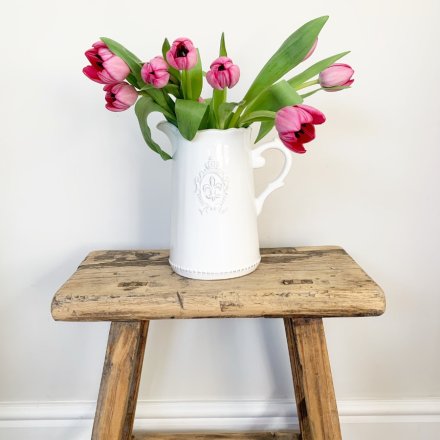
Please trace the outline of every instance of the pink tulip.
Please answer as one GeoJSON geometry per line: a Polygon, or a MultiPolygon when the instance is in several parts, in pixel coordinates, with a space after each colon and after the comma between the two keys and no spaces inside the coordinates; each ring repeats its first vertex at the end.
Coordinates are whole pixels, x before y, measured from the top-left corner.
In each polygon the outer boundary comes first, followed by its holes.
{"type": "Polygon", "coordinates": [[[206,74],[206,78],[209,84],[214,88],[220,90],[227,88],[231,88],[235,86],[239,79],[240,75],[240,70],[238,66],[234,64],[230,58],[222,56],[218,58],[211,64],[210,69],[206,74]]]}
{"type": "Polygon", "coordinates": [[[324,114],[318,110],[307,105],[286,106],[277,112],[275,120],[275,124],[280,138],[284,145],[292,151],[300,154],[306,152],[303,144],[312,141],[315,137],[315,125],[324,123],[326,119],[324,114]]]}
{"type": "Polygon", "coordinates": [[[126,110],[134,104],[138,98],[138,94],[135,88],[129,84],[124,82],[113,84],[108,84],[104,87],[104,91],[106,91],[105,99],[107,103],[105,106],[109,111],[118,112],[126,110]]]}
{"type": "Polygon", "coordinates": [[[354,73],[354,70],[348,64],[337,63],[332,65],[324,70],[319,74],[319,83],[324,90],[329,91],[337,91],[349,86],[355,81],[351,78],[354,73]]]}
{"type": "Polygon", "coordinates": [[[197,51],[192,42],[192,41],[187,38],[183,37],[175,40],[172,45],[170,49],[166,54],[167,63],[176,69],[181,70],[189,70],[193,68],[197,63],[198,58],[197,51]]]}
{"type": "Polygon", "coordinates": [[[304,61],[310,57],[314,52],[317,46],[318,42],[318,38],[317,37],[313,45],[303,60],[304,61]]]}
{"type": "Polygon", "coordinates": [[[168,65],[165,60],[161,56],[157,56],[148,62],[144,64],[141,70],[141,76],[145,83],[153,85],[153,87],[157,88],[161,88],[165,87],[168,83],[170,76],[168,69],[168,65]]]}
{"type": "Polygon", "coordinates": [[[89,78],[94,81],[103,84],[112,84],[123,81],[127,77],[130,72],[130,68],[128,66],[121,58],[114,55],[102,41],[99,41],[94,44],[92,48],[85,52],[85,54],[91,64],[83,69],[83,73],[89,78]]]}

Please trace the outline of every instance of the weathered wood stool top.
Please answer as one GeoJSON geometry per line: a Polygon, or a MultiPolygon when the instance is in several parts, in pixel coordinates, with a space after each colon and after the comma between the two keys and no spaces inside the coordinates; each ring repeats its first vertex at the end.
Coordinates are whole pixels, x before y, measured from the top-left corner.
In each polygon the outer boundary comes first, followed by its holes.
{"type": "Polygon", "coordinates": [[[143,320],[173,318],[248,317],[313,317],[381,315],[385,307],[384,294],[380,288],[343,249],[336,247],[303,247],[290,248],[262,249],[262,262],[256,271],[244,277],[226,280],[212,281],[189,280],[174,273],[168,263],[168,251],[98,251],[90,253],[73,275],[55,295],[52,306],[52,314],[55,320],[78,321],[94,321],[143,320]]]}
{"type": "MultiPolygon", "coordinates": [[[[336,402],[322,321],[322,317],[370,316],[383,314],[385,307],[385,298],[381,289],[344,250],[338,247],[303,247],[291,248],[262,249],[262,262],[255,272],[240,278],[215,281],[190,280],[175,274],[168,265],[168,251],[96,251],[89,254],[76,271],[56,293],[52,302],[52,314],[55,320],[74,321],[113,321],[111,325],[92,436],[92,440],[131,440],[142,365],[149,324],[149,320],[175,318],[283,317],[284,321],[292,371],[298,415],[302,440],[341,440],[341,434],[336,402]]],[[[162,434],[146,433],[135,438],[144,440],[193,439],[269,439],[292,440],[298,438],[294,433],[214,434],[162,434]]]]}

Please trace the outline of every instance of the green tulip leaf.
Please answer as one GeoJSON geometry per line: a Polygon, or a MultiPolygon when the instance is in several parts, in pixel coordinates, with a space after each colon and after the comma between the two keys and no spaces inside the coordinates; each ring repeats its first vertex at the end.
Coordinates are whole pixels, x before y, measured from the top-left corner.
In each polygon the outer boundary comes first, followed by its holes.
{"type": "Polygon", "coordinates": [[[166,37],[162,45],[162,55],[165,60],[166,60],[166,54],[170,49],[171,47],[168,39],[166,37]]]}
{"type": "Polygon", "coordinates": [[[257,97],[247,108],[245,113],[242,118],[253,112],[261,110],[271,111],[275,112],[284,107],[300,104],[303,100],[294,88],[286,81],[282,80],[268,88],[257,97]]]}
{"type": "Polygon", "coordinates": [[[281,46],[265,65],[257,76],[246,94],[244,99],[248,102],[253,99],[266,88],[270,86],[303,61],[309,51],[312,47],[321,30],[328,19],[328,15],[314,19],[305,24],[288,37],[281,46]]]}
{"type": "Polygon", "coordinates": [[[214,88],[213,92],[212,99],[210,103],[211,125],[215,128],[223,128],[220,123],[219,113],[218,115],[220,105],[224,104],[226,99],[227,93],[226,89],[219,90],[214,88]]]}
{"type": "Polygon", "coordinates": [[[238,104],[239,103],[231,102],[225,102],[221,104],[220,104],[218,108],[218,116],[219,128],[223,129],[228,126],[229,122],[232,117],[233,113],[232,113],[235,108],[238,104]]]}
{"type": "Polygon", "coordinates": [[[329,57],[314,64],[303,72],[299,74],[288,80],[288,82],[291,86],[295,88],[303,84],[303,83],[317,75],[325,69],[333,64],[338,60],[351,52],[347,51],[336,55],[329,57]]]}
{"type": "Polygon", "coordinates": [[[137,80],[135,76],[131,73],[127,76],[126,80],[130,83],[130,84],[136,88],[139,88],[139,85],[137,80]]]}
{"type": "Polygon", "coordinates": [[[197,132],[200,128],[207,112],[208,104],[190,100],[176,99],[175,108],[177,120],[177,125],[182,136],[186,139],[190,141],[194,138],[197,132]]]}
{"type": "Polygon", "coordinates": [[[163,109],[156,103],[153,100],[150,96],[141,96],[138,100],[135,106],[135,112],[138,119],[141,131],[145,141],[150,148],[161,156],[163,160],[167,160],[172,159],[170,155],[162,150],[160,146],[152,139],[151,131],[148,125],[148,121],[147,120],[150,113],[154,112],[158,112],[163,113],[163,109]]]}
{"type": "Polygon", "coordinates": [[[225,38],[224,31],[221,36],[220,46],[219,55],[220,57],[225,56],[223,57],[227,57],[227,51],[225,42],[225,38]]]}
{"type": "Polygon", "coordinates": [[[253,123],[254,122],[259,122],[274,121],[276,114],[276,112],[270,111],[266,111],[262,110],[264,111],[256,111],[251,113],[246,116],[241,118],[239,122],[239,126],[241,127],[246,126],[253,123]]]}
{"type": "Polygon", "coordinates": [[[182,91],[185,99],[197,101],[201,94],[202,89],[203,85],[203,76],[201,60],[200,54],[197,48],[197,63],[191,70],[182,70],[182,91]]]}
{"type": "Polygon", "coordinates": [[[176,97],[177,98],[182,98],[180,88],[178,85],[169,83],[164,88],[165,92],[170,94],[176,97]]]}
{"type": "Polygon", "coordinates": [[[259,132],[256,139],[255,138],[255,143],[256,143],[262,139],[271,131],[275,124],[275,121],[273,120],[271,121],[264,121],[261,123],[259,132]]]}
{"type": "Polygon", "coordinates": [[[311,96],[317,92],[321,90],[323,90],[323,88],[318,88],[314,90],[304,94],[300,95],[303,99],[308,98],[310,96],[311,96]]]}
{"type": "Polygon", "coordinates": [[[140,89],[139,85],[143,84],[140,72],[141,72],[142,61],[135,55],[119,43],[109,38],[101,37],[100,39],[104,42],[112,53],[117,56],[124,60],[129,67],[131,71],[132,77],[136,80],[137,84],[133,84],[131,81],[131,84],[140,89]]]}
{"type": "Polygon", "coordinates": [[[162,109],[162,113],[166,114],[167,117],[171,118],[176,121],[174,114],[174,109],[175,105],[173,100],[161,89],[154,88],[152,85],[146,85],[141,88],[141,92],[146,92],[162,109]]]}

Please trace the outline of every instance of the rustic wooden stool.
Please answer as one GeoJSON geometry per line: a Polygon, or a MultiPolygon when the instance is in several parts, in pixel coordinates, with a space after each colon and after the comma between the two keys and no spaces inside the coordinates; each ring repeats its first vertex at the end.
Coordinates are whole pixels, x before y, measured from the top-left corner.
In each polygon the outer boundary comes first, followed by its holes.
{"type": "Polygon", "coordinates": [[[141,439],[271,439],[334,440],[341,439],[338,415],[322,320],[323,317],[347,317],[381,315],[386,307],[383,291],[352,259],[344,250],[338,247],[304,247],[296,248],[262,249],[262,263],[254,273],[241,278],[216,281],[202,281],[183,278],[173,273],[168,263],[168,251],[98,251],[90,253],[73,275],[57,292],[52,303],[52,314],[55,320],[72,321],[112,321],[92,434],[92,440],[131,440],[137,398],[149,320],[166,319],[257,317],[284,318],[301,433],[299,437],[292,433],[215,434],[158,434],[144,433],[141,439]]]}

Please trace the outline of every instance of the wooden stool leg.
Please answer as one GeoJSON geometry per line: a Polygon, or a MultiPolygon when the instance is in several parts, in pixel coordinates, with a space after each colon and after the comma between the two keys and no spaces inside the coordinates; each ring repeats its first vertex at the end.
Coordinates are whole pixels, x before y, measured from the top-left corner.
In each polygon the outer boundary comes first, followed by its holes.
{"type": "Polygon", "coordinates": [[[341,434],[334,390],[322,319],[302,319],[284,318],[287,339],[290,357],[295,392],[296,402],[302,440],[341,440],[341,434]]]}
{"type": "Polygon", "coordinates": [[[146,341],[149,321],[134,321],[132,322],[112,322],[109,335],[95,418],[92,435],[92,440],[127,440],[131,439],[139,386],[146,341]]]}

